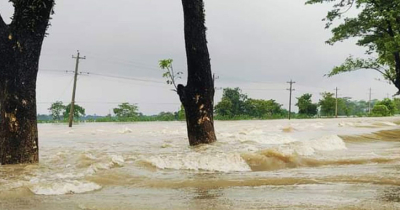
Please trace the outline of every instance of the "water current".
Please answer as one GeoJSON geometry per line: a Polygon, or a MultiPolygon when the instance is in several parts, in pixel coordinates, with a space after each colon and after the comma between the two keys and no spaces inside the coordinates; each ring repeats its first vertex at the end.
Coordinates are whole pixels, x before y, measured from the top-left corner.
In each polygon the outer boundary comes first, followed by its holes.
{"type": "Polygon", "coordinates": [[[184,122],[112,123],[89,123],[76,125],[71,129],[63,124],[39,124],[40,154],[40,164],[30,165],[0,166],[0,210],[23,209],[45,210],[62,209],[92,210],[125,209],[386,209],[400,209],[400,133],[399,118],[351,118],[340,119],[251,121],[215,121],[218,140],[215,144],[189,147],[186,135],[186,126],[184,122]]]}

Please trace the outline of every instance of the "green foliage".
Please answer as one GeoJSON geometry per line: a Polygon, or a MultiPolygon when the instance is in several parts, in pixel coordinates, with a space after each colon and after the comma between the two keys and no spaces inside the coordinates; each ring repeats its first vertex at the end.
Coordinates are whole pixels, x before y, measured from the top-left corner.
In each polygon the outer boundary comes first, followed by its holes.
{"type": "MultiPolygon", "coordinates": [[[[378,102],[374,107],[375,109],[375,106],[383,105],[387,107],[388,111],[388,115],[394,115],[396,112],[397,111],[395,102],[394,101],[389,99],[390,98],[387,98],[383,99],[384,100],[378,102]]],[[[384,116],[386,116],[385,114],[384,116]]]]}
{"type": "Polygon", "coordinates": [[[276,115],[280,116],[281,112],[282,114],[281,104],[276,103],[275,100],[269,100],[251,99],[247,99],[245,103],[245,114],[252,117],[260,118],[271,118],[276,115]]]}
{"type": "Polygon", "coordinates": [[[49,110],[53,120],[55,121],[59,121],[62,120],[62,113],[65,111],[66,107],[67,106],[63,105],[63,102],[59,101],[55,101],[57,102],[52,103],[50,108],[47,109],[49,110]]]}
{"type": "Polygon", "coordinates": [[[296,106],[298,106],[299,110],[299,114],[302,115],[309,116],[313,116],[317,115],[318,111],[318,107],[317,104],[312,103],[311,97],[312,99],[312,94],[310,94],[306,93],[308,94],[303,94],[301,97],[297,98],[298,100],[297,104],[296,102],[296,106]]]}
{"type": "Polygon", "coordinates": [[[223,91],[223,95],[220,103],[218,103],[215,107],[215,111],[217,115],[224,116],[230,116],[243,115],[245,111],[245,101],[246,101],[248,97],[246,94],[242,94],[240,88],[225,88],[223,91]]]}
{"type": "Polygon", "coordinates": [[[180,109],[177,114],[178,121],[179,120],[185,120],[186,118],[185,110],[183,105],[181,105],[180,109]]]}
{"type": "Polygon", "coordinates": [[[281,107],[282,105],[275,102],[275,100],[265,100],[247,98],[249,97],[245,94],[243,94],[239,88],[225,88],[223,94],[221,101],[215,106],[216,118],[217,120],[250,119],[262,119],[281,118],[284,116],[281,107]]]}
{"type": "Polygon", "coordinates": [[[130,119],[130,118],[134,119],[138,117],[139,115],[138,111],[138,107],[134,104],[130,104],[126,102],[121,104],[120,105],[119,103],[118,108],[114,108],[113,111],[117,118],[122,119],[130,119]]]}
{"type": "MultiPolygon", "coordinates": [[[[86,115],[85,113],[85,109],[82,107],[76,104],[74,104],[74,120],[79,120],[80,118],[85,116],[86,115]]],[[[70,110],[71,106],[71,104],[68,104],[65,108],[65,110],[63,114],[65,120],[69,119],[70,110]]]]}
{"type": "Polygon", "coordinates": [[[159,119],[157,120],[164,121],[172,121],[176,120],[176,115],[174,113],[170,112],[162,112],[160,113],[159,113],[157,117],[159,119]]]}
{"type": "Polygon", "coordinates": [[[395,82],[396,76],[395,72],[393,68],[389,68],[389,69],[385,67],[385,63],[381,64],[377,59],[373,59],[371,58],[367,59],[353,58],[353,56],[351,56],[346,59],[344,63],[338,66],[334,67],[332,71],[328,74],[329,77],[342,73],[354,71],[364,69],[371,69],[377,71],[382,74],[383,77],[393,83],[395,82]]]}
{"type": "Polygon", "coordinates": [[[369,105],[367,101],[362,100],[360,101],[350,101],[351,105],[348,105],[352,107],[352,115],[361,116],[366,115],[368,110],[369,105]]]}
{"type": "Polygon", "coordinates": [[[400,112],[400,98],[394,98],[393,101],[395,105],[396,109],[396,110],[395,114],[399,114],[400,112]]]}
{"type": "Polygon", "coordinates": [[[215,111],[218,116],[234,116],[233,111],[233,104],[231,100],[225,97],[225,98],[223,97],[219,103],[215,106],[215,111]]]}
{"type": "Polygon", "coordinates": [[[333,93],[325,92],[323,93],[321,93],[322,99],[320,99],[319,104],[319,105],[321,108],[321,115],[330,116],[334,116],[335,114],[336,100],[333,93]]]}
{"type": "Polygon", "coordinates": [[[388,108],[384,105],[375,105],[372,110],[372,116],[380,117],[383,116],[389,116],[390,114],[390,112],[388,108]]]}
{"type": "Polygon", "coordinates": [[[367,55],[375,54],[377,58],[365,59],[361,59],[350,57],[341,65],[334,68],[327,76],[332,76],[340,73],[358,70],[359,69],[372,69],[379,72],[388,80],[396,85],[396,87],[400,88],[400,13],[400,0],[308,0],[305,4],[328,3],[333,3],[333,8],[328,13],[325,19],[326,23],[326,28],[331,28],[334,20],[342,20],[340,24],[331,29],[333,35],[326,43],[331,44],[354,38],[357,38],[357,45],[365,47],[367,55]],[[357,12],[357,16],[343,18],[345,13],[353,7],[355,7],[355,12],[357,12]]]}
{"type": "Polygon", "coordinates": [[[167,84],[173,85],[175,89],[173,90],[176,91],[177,91],[176,79],[180,79],[183,72],[174,72],[174,70],[172,64],[173,60],[171,59],[165,59],[159,61],[159,65],[161,69],[166,70],[166,72],[164,72],[162,76],[167,79],[167,84]]]}

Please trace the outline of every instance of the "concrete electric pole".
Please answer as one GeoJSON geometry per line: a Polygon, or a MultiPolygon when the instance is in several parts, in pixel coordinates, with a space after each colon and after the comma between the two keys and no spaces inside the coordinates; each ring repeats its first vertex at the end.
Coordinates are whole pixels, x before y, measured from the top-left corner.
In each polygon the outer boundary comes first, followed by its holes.
{"type": "Polygon", "coordinates": [[[80,57],[80,53],[81,52],[77,51],[77,56],[72,56],[72,58],[76,59],[76,65],[74,75],[74,81],[72,97],[70,109],[69,118],[69,127],[72,127],[74,114],[75,96],[76,92],[77,80],[78,74],[79,60],[82,59],[86,59],[86,56],[82,57],[80,57]]]}
{"type": "Polygon", "coordinates": [[[295,83],[297,82],[295,82],[291,80],[292,81],[286,82],[290,84],[290,88],[288,89],[286,89],[290,91],[289,104],[289,112],[288,117],[290,121],[291,118],[291,103],[292,95],[292,91],[295,91],[295,89],[293,89],[293,84],[295,83]]]}
{"type": "Polygon", "coordinates": [[[335,112],[335,117],[338,118],[338,88],[337,87],[335,89],[336,93],[336,97],[335,112]]]}

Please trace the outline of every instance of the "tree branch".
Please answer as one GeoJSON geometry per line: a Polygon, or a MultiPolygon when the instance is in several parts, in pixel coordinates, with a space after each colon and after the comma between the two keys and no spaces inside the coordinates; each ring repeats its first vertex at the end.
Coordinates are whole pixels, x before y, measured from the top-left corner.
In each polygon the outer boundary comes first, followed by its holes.
{"type": "Polygon", "coordinates": [[[355,69],[351,71],[355,71],[365,69],[369,69],[374,70],[380,73],[389,80],[393,83],[394,83],[394,79],[393,78],[392,79],[390,75],[385,72],[384,73],[381,69],[372,67],[364,66],[366,67],[360,67],[356,69],[355,69]]]}

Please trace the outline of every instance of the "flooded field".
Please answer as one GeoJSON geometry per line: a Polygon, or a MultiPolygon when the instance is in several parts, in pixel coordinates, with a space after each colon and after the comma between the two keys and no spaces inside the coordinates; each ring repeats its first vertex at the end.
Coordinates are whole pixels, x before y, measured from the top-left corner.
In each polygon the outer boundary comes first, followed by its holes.
{"type": "Polygon", "coordinates": [[[184,122],[158,122],[122,124],[106,123],[80,124],[70,129],[66,125],[44,124],[39,125],[40,147],[40,165],[0,166],[0,209],[33,209],[37,210],[70,209],[106,210],[113,209],[283,209],[400,209],[400,127],[395,123],[400,122],[400,118],[357,118],[345,119],[293,120],[215,122],[218,142],[214,144],[195,147],[189,147],[186,135],[186,126],[184,122]]]}

